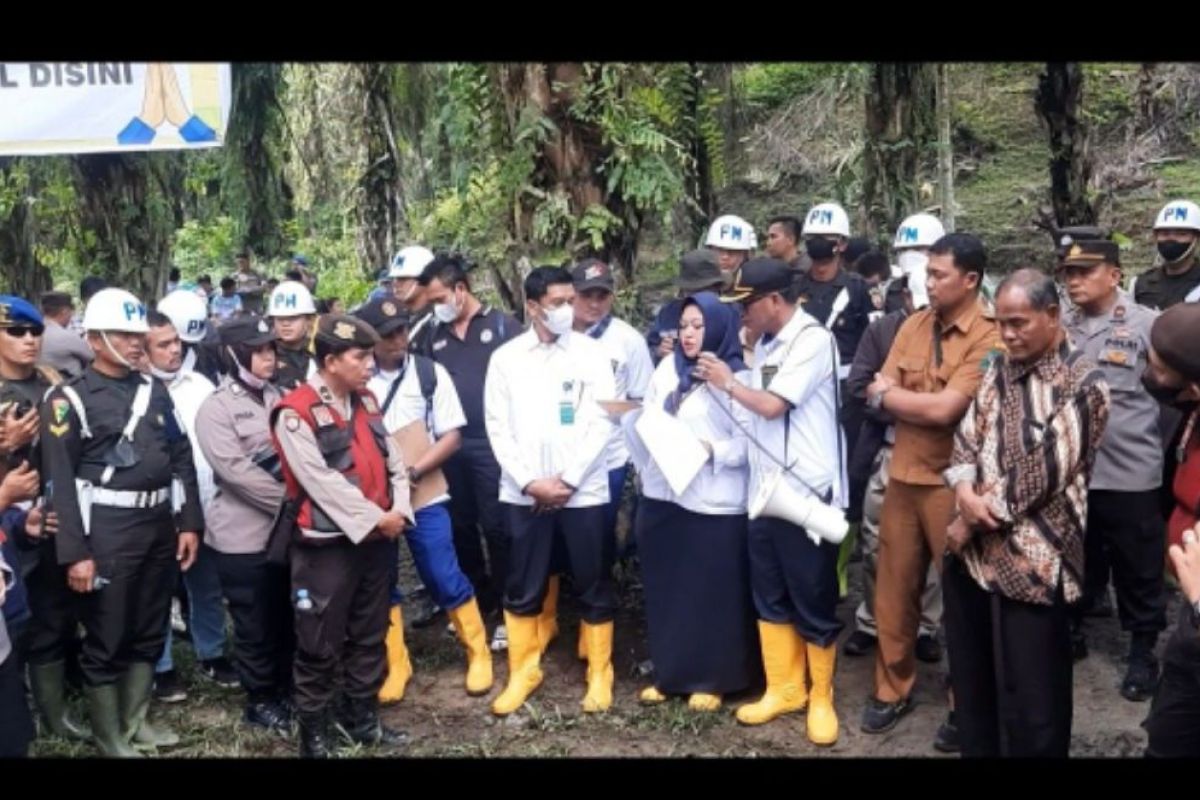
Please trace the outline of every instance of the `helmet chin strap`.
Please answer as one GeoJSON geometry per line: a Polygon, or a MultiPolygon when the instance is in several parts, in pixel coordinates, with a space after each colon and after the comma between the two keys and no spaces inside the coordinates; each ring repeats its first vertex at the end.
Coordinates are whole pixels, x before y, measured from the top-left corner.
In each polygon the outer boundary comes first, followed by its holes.
{"type": "Polygon", "coordinates": [[[109,339],[107,331],[100,331],[101,338],[110,354],[116,361],[131,371],[136,369],[130,362],[120,355],[112,345],[109,339]]]}

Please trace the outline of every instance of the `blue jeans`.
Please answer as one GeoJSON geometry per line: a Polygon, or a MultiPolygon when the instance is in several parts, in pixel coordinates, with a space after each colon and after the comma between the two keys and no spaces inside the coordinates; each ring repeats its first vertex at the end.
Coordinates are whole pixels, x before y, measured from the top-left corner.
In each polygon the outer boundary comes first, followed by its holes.
{"type": "MultiPolygon", "coordinates": [[[[403,535],[412,555],[418,573],[434,602],[443,609],[452,610],[469,601],[474,595],[473,587],[459,566],[454,547],[451,523],[446,503],[437,503],[415,511],[416,526],[403,535]]],[[[393,605],[399,604],[403,598],[397,587],[398,558],[393,558],[393,577],[391,581],[392,590],[390,600],[393,605]]]]}
{"type": "MultiPolygon", "coordinates": [[[[190,605],[188,625],[197,659],[205,661],[224,656],[226,644],[225,611],[214,552],[204,544],[200,546],[196,560],[188,571],[182,574],[190,605]]],[[[173,638],[168,614],[166,640],[163,653],[156,666],[157,674],[174,669],[171,647],[173,638]]]]}

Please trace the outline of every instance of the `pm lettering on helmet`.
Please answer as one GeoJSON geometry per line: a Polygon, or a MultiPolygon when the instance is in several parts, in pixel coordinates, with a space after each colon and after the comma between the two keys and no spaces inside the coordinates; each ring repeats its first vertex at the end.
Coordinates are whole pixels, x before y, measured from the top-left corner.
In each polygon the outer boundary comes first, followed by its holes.
{"type": "Polygon", "coordinates": [[[919,234],[917,228],[911,226],[902,228],[900,232],[899,238],[901,242],[917,242],[919,234]]]}
{"type": "Polygon", "coordinates": [[[290,294],[284,294],[276,295],[274,305],[277,307],[295,308],[297,305],[297,295],[294,293],[290,294]]]}
{"type": "Polygon", "coordinates": [[[1188,213],[1186,207],[1180,206],[1166,208],[1163,213],[1163,220],[1166,221],[1174,220],[1187,221],[1188,217],[1188,213]]]}
{"type": "Polygon", "coordinates": [[[743,231],[740,225],[731,225],[727,223],[722,225],[720,229],[720,233],[721,237],[727,239],[735,241],[741,241],[743,237],[743,231]]]}
{"type": "Polygon", "coordinates": [[[140,319],[145,317],[146,313],[144,305],[130,302],[125,302],[123,305],[123,310],[126,320],[131,321],[136,318],[140,319]]]}
{"type": "Polygon", "coordinates": [[[188,321],[187,326],[187,333],[192,334],[201,333],[204,329],[206,321],[202,320],[193,319],[188,321]]]}
{"type": "Polygon", "coordinates": [[[811,223],[819,223],[832,224],[833,217],[832,210],[826,209],[815,209],[810,213],[808,221],[811,223]]]}

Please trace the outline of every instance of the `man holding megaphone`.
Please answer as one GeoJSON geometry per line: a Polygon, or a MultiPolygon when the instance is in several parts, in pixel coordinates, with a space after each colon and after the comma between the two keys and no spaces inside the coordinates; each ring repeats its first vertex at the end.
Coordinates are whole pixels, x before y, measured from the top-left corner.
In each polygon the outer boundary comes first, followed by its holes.
{"type": "Polygon", "coordinates": [[[836,640],[842,626],[835,613],[838,596],[836,567],[839,545],[847,530],[843,511],[846,501],[842,432],[838,423],[837,350],[833,336],[789,298],[793,273],[785,262],[768,258],[750,259],[735,273],[732,287],[721,299],[740,304],[742,322],[757,339],[750,387],[735,381],[729,366],[709,352],[700,356],[696,376],[724,392],[750,412],[752,426],[746,432],[750,463],[749,543],[752,589],[757,610],[767,688],[761,700],[738,709],[738,722],[749,725],[765,723],[785,713],[807,709],[807,735],[815,745],[833,745],[838,737],[838,720],[832,703],[836,640]]]}

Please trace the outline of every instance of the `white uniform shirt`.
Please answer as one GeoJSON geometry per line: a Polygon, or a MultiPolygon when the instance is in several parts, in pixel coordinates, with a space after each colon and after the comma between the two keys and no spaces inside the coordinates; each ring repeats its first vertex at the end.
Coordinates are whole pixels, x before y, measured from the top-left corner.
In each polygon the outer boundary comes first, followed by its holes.
{"type": "MultiPolygon", "coordinates": [[[[400,371],[389,371],[379,370],[369,382],[368,387],[376,397],[382,410],[394,381],[399,380],[399,385],[384,414],[384,426],[390,435],[419,419],[423,420],[429,430],[431,443],[452,431],[464,427],[466,422],[458,395],[450,376],[440,364],[433,362],[436,384],[432,398],[432,410],[426,420],[427,405],[420,386],[419,376],[410,356],[400,371]]],[[[444,502],[450,499],[449,493],[430,500],[430,504],[444,502]]]]}
{"type": "Polygon", "coordinates": [[[217,492],[213,472],[198,444],[198,436],[204,435],[195,428],[196,417],[202,403],[216,388],[203,374],[187,369],[181,369],[177,376],[167,387],[190,441],[200,495],[201,508],[206,511],[217,492]]]}
{"type": "MultiPolygon", "coordinates": [[[[708,442],[713,448],[713,458],[699,472],[682,494],[675,493],[636,432],[635,425],[641,410],[622,417],[622,425],[633,461],[641,477],[642,493],[649,498],[677,504],[692,512],[706,514],[742,514],[746,512],[748,476],[747,440],[730,415],[736,418],[742,429],[751,430],[751,414],[722,391],[709,389],[705,383],[697,382],[681,403],[675,418],[687,425],[700,440],[708,442]]],[[[655,371],[643,407],[661,407],[664,401],[678,386],[679,380],[672,357],[663,359],[655,371]]],[[[735,373],[735,378],[744,385],[749,385],[751,374],[748,369],[735,373]]]]}
{"type": "Polygon", "coordinates": [[[615,386],[611,366],[603,346],[583,334],[567,333],[548,344],[542,344],[532,328],[499,347],[491,356],[485,380],[484,401],[485,422],[489,440],[502,472],[499,493],[500,501],[518,505],[533,505],[533,498],[521,493],[532,480],[557,476],[577,489],[565,506],[571,509],[604,505],[609,501],[606,450],[614,426],[596,401],[615,398],[615,386]]]}
{"type": "MultiPolygon", "coordinates": [[[[618,318],[613,317],[597,341],[607,353],[614,377],[616,392],[614,398],[597,398],[603,400],[642,400],[649,386],[654,369],[644,337],[631,326],[618,318]]],[[[630,461],[630,455],[620,428],[615,426],[607,449],[606,462],[608,471],[618,469],[630,461]]]]}
{"type": "Polygon", "coordinates": [[[791,467],[788,478],[796,489],[811,494],[795,476],[822,495],[833,487],[831,505],[843,508],[848,504],[845,468],[845,446],[838,417],[835,391],[837,347],[831,334],[797,305],[793,317],[768,344],[761,337],[756,345],[751,388],[768,390],[791,404],[791,412],[772,420],[751,413],[754,437],[775,459],[763,453],[753,442],[749,442],[750,491],[753,496],[763,478],[778,468],[775,458],[791,467]]]}

